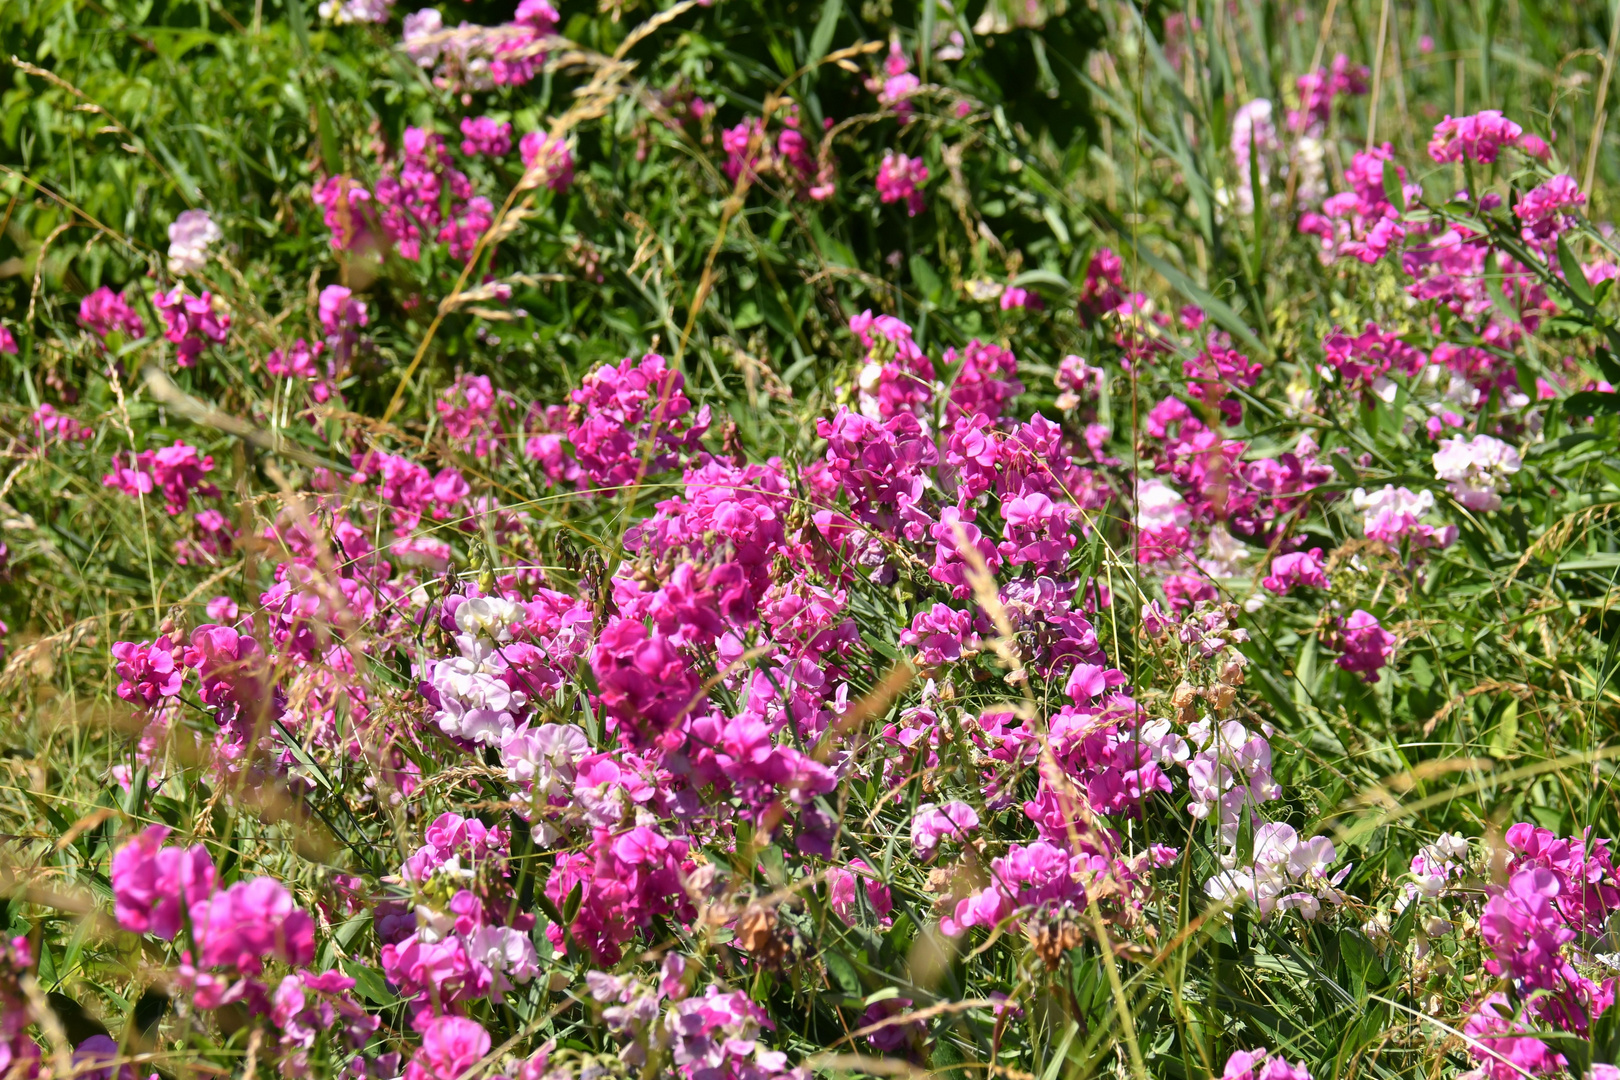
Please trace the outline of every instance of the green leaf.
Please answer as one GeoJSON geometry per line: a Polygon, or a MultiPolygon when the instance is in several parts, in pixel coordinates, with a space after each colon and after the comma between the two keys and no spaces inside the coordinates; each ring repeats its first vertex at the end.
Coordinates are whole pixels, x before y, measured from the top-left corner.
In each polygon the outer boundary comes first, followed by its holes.
{"type": "Polygon", "coordinates": [[[1612,351],[1604,347],[1600,346],[1594,349],[1594,359],[1605,380],[1615,385],[1620,385],[1620,360],[1612,351]]]}
{"type": "Polygon", "coordinates": [[[1012,280],[1011,284],[1018,287],[1026,287],[1030,285],[1044,285],[1067,292],[1074,289],[1069,280],[1061,275],[1048,270],[1040,269],[1033,269],[1021,273],[1012,280]]]}
{"type": "Polygon", "coordinates": [[[926,258],[919,253],[911,256],[910,263],[911,275],[917,287],[929,302],[937,304],[943,299],[944,289],[943,283],[926,258]]]}
{"type": "Polygon", "coordinates": [[[1400,214],[1405,214],[1407,207],[1402,183],[1399,177],[1398,170],[1392,161],[1386,161],[1383,165],[1381,176],[1386,199],[1400,214]]]}
{"type": "Polygon", "coordinates": [[[1573,295],[1589,306],[1593,301],[1594,296],[1581,264],[1570,248],[1564,236],[1559,236],[1557,242],[1557,256],[1560,268],[1564,275],[1566,287],[1573,295]]]}
{"type": "Polygon", "coordinates": [[[841,952],[834,950],[829,950],[822,955],[829,975],[834,983],[847,997],[859,999],[862,995],[862,989],[857,970],[853,962],[841,952]]]}
{"type": "Polygon", "coordinates": [[[563,906],[561,923],[564,928],[571,927],[579,911],[582,901],[582,893],[583,881],[576,883],[568,895],[563,906]]]}
{"type": "Polygon", "coordinates": [[[826,0],[810,42],[807,66],[813,68],[820,64],[829,51],[843,7],[842,0],[826,0]]]}
{"type": "Polygon", "coordinates": [[[393,1005],[399,997],[389,991],[385,979],[376,969],[356,961],[346,960],[340,965],[347,974],[356,981],[356,988],[364,998],[378,1005],[393,1005]]]}
{"type": "Polygon", "coordinates": [[[1071,243],[1071,234],[1059,211],[1054,203],[1048,202],[1041,213],[1061,245],[1067,245],[1071,243]]]}
{"type": "Polygon", "coordinates": [[[1590,415],[1612,415],[1620,412],[1620,392],[1582,391],[1563,400],[1562,407],[1565,415],[1573,417],[1584,417],[1590,415]]]}
{"type": "Polygon", "coordinates": [[[1362,481],[1350,459],[1348,454],[1336,452],[1329,452],[1327,457],[1335,472],[1348,483],[1360,486],[1362,481]]]}

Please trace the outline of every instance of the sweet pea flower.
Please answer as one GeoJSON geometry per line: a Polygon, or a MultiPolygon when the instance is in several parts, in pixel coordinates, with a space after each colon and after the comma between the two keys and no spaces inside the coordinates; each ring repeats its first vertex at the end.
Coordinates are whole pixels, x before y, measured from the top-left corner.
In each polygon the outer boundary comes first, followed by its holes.
{"type": "Polygon", "coordinates": [[[207,209],[193,209],[182,212],[168,228],[170,243],[168,251],[168,268],[171,274],[181,275],[201,270],[206,264],[206,248],[224,236],[207,209]]]}

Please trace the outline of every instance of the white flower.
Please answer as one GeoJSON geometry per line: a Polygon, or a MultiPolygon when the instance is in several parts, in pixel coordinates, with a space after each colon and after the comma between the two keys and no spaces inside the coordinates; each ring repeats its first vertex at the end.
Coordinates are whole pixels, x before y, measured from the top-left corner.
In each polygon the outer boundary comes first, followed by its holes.
{"type": "Polygon", "coordinates": [[[206,249],[208,245],[221,239],[223,235],[207,210],[194,209],[182,212],[168,228],[170,243],[168,254],[168,267],[171,273],[178,274],[192,273],[202,269],[206,264],[206,249]]]}
{"type": "Polygon", "coordinates": [[[1137,496],[1137,528],[1146,531],[1186,525],[1190,522],[1191,516],[1182,496],[1162,480],[1150,479],[1140,484],[1137,496]]]}
{"type": "Polygon", "coordinates": [[[1211,530],[1207,544],[1205,557],[1199,560],[1199,565],[1213,577],[1226,578],[1240,576],[1242,568],[1249,555],[1249,550],[1229,533],[1222,524],[1217,523],[1211,530]]]}
{"type": "Polygon", "coordinates": [[[496,597],[477,597],[464,601],[455,612],[456,626],[465,634],[490,638],[499,643],[504,643],[512,640],[511,625],[524,621],[527,613],[521,605],[496,597]]]}
{"type": "Polygon", "coordinates": [[[1455,438],[1444,439],[1432,459],[1437,478],[1448,481],[1448,492],[1464,506],[1477,511],[1497,510],[1502,504],[1498,492],[1506,487],[1507,477],[1519,471],[1523,464],[1517,450],[1500,440],[1486,435],[1476,435],[1470,440],[1455,438]]]}
{"type": "MultiPolygon", "coordinates": [[[[504,661],[492,653],[482,657],[476,655],[447,658],[434,663],[430,681],[439,698],[440,708],[433,718],[444,733],[486,745],[499,745],[505,735],[517,726],[517,717],[513,714],[521,711],[527,703],[526,695],[510,687],[499,675],[505,668],[504,661]]],[[[464,648],[471,640],[463,637],[464,648]]]]}
{"type": "Polygon", "coordinates": [[[445,46],[445,42],[427,42],[423,40],[438,34],[443,30],[442,14],[435,8],[429,7],[405,16],[403,21],[402,40],[405,51],[416,60],[420,67],[429,68],[435,64],[445,46]]]}
{"type": "Polygon", "coordinates": [[[505,734],[501,741],[501,759],[510,780],[517,782],[529,782],[537,799],[568,795],[574,782],[578,763],[592,752],[586,733],[575,725],[544,724],[532,729],[525,725],[505,734]]]}
{"type": "Polygon", "coordinates": [[[495,1000],[499,1001],[503,992],[511,988],[511,982],[525,983],[538,973],[538,956],[528,935],[510,927],[488,925],[481,927],[465,940],[466,951],[473,963],[484,968],[491,974],[495,1000]]]}
{"type": "Polygon", "coordinates": [[[1352,505],[1364,513],[1364,531],[1371,533],[1377,527],[1380,519],[1390,520],[1403,518],[1415,522],[1434,509],[1434,494],[1427,490],[1415,493],[1404,487],[1397,488],[1387,484],[1384,488],[1368,493],[1364,488],[1356,488],[1352,494],[1352,505]]]}
{"type": "Polygon", "coordinates": [[[319,7],[319,12],[322,17],[339,24],[356,23],[383,23],[388,22],[394,0],[324,0],[319,7]]]}

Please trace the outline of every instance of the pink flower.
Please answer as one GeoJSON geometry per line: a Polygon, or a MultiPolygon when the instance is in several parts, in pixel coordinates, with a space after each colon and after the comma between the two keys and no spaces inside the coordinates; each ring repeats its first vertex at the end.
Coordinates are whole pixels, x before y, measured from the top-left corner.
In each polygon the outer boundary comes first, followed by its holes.
{"type": "Polygon", "coordinates": [[[1454,438],[1443,439],[1432,459],[1437,478],[1448,482],[1447,490],[1461,504],[1475,511],[1494,511],[1503,504],[1498,492],[1507,489],[1510,477],[1522,468],[1522,460],[1515,449],[1502,441],[1488,435],[1475,435],[1472,439],[1454,438]]]}
{"type": "Polygon", "coordinates": [[[880,165],[876,180],[876,186],[881,203],[887,204],[902,200],[906,202],[908,216],[914,217],[923,211],[925,205],[920,188],[928,180],[929,170],[922,160],[888,151],[880,165]]]}
{"type": "Polygon", "coordinates": [[[1215,602],[1220,594],[1213,583],[1203,578],[1190,575],[1176,574],[1167,577],[1164,584],[1166,597],[1175,613],[1182,613],[1190,610],[1200,602],[1215,602]]]}
{"type": "Polygon", "coordinates": [[[942,603],[935,603],[929,610],[920,612],[914,617],[910,628],[900,634],[900,643],[918,647],[918,662],[927,667],[936,667],[960,659],[964,645],[972,635],[972,618],[967,612],[957,611],[942,603]]]}
{"type": "Polygon", "coordinates": [[[503,157],[510,152],[512,144],[512,125],[508,122],[499,122],[488,116],[476,117],[464,117],[460,122],[460,129],[464,137],[461,146],[462,153],[467,156],[486,155],[493,157],[503,157]]]}
{"type": "Polygon", "coordinates": [[[560,21],[560,15],[549,0],[520,0],[512,21],[530,26],[541,35],[550,35],[560,21]]]}
{"type": "Polygon", "coordinates": [[[866,896],[872,911],[881,923],[888,924],[893,905],[890,890],[866,862],[856,857],[849,864],[848,869],[835,867],[828,870],[826,876],[830,906],[844,922],[854,925],[860,922],[856,888],[857,878],[863,883],[866,896]]]}
{"type": "Polygon", "coordinates": [[[520,153],[526,171],[524,181],[525,186],[545,186],[556,192],[565,191],[571,183],[573,176],[573,160],[568,146],[560,137],[554,138],[539,130],[524,135],[520,141],[520,153]]]}
{"type": "Polygon", "coordinates": [[[599,685],[602,706],[624,737],[633,744],[648,744],[673,727],[693,709],[700,709],[700,683],[691,666],[662,633],[649,631],[639,620],[615,619],[603,630],[591,655],[591,666],[599,685]]]}
{"type": "Polygon", "coordinates": [[[371,200],[371,193],[355,181],[343,176],[328,177],[312,191],[313,202],[323,210],[323,222],[331,232],[331,247],[340,251],[352,249],[365,230],[363,204],[371,200]]]}
{"type": "Polygon", "coordinates": [[[1044,310],[1044,303],[1038,293],[1022,288],[1009,285],[1003,290],[999,303],[1000,309],[1004,311],[1023,308],[1034,310],[1044,310]]]}
{"type": "Polygon", "coordinates": [[[153,709],[163,698],[174,697],[180,693],[185,673],[178,664],[179,650],[166,636],[161,636],[151,643],[116,642],[110,650],[116,661],[115,670],[122,680],[115,692],[124,700],[153,709]]]}
{"type": "Polygon", "coordinates": [[[320,378],[325,368],[318,362],[326,344],[318,340],[312,346],[302,338],[297,338],[289,350],[274,349],[266,357],[266,371],[274,377],[312,380],[320,378]]]}
{"type": "Polygon", "coordinates": [[[1352,65],[1343,53],[1335,55],[1331,70],[1323,68],[1299,76],[1295,82],[1302,108],[1288,113],[1288,127],[1296,132],[1317,131],[1330,120],[1334,98],[1343,94],[1357,95],[1367,93],[1368,68],[1364,65],[1352,65]]]}
{"type": "Polygon", "coordinates": [[[1219,347],[1210,347],[1195,358],[1183,361],[1183,374],[1188,379],[1187,390],[1192,397],[1209,405],[1218,407],[1226,423],[1235,427],[1242,419],[1242,404],[1231,397],[1232,389],[1238,387],[1250,388],[1255,385],[1262,370],[1262,365],[1233,350],[1219,347]]]}
{"type": "Polygon", "coordinates": [[[1485,1080],[1521,1080],[1526,1075],[1549,1075],[1563,1071],[1566,1059],[1539,1039],[1521,1035],[1531,1029],[1515,1018],[1515,1008],[1504,993],[1493,993],[1481,1000],[1463,1025],[1464,1034],[1469,1037],[1468,1052],[1481,1065],[1477,1073],[1485,1080]]]}
{"type": "Polygon", "coordinates": [[[1098,249],[1088,262],[1080,293],[1079,306],[1088,323],[1115,309],[1123,302],[1123,264],[1118,255],[1108,248],[1104,247],[1098,249]]]}
{"type": "Polygon", "coordinates": [[[13,334],[7,327],[0,325],[0,354],[15,355],[19,354],[19,346],[13,334]]]}
{"type": "Polygon", "coordinates": [[[176,517],[186,509],[191,493],[209,497],[219,494],[217,487],[202,482],[205,474],[214,468],[213,457],[199,454],[196,448],[177,440],[172,446],[153,451],[144,451],[130,459],[126,466],[124,453],[114,454],[112,461],[113,471],[103,477],[104,486],[113,487],[134,498],[160,489],[164,494],[167,513],[176,517]]]}
{"type": "Polygon", "coordinates": [[[1513,212],[1522,221],[1521,236],[1527,243],[1544,252],[1552,251],[1559,235],[1574,225],[1576,218],[1564,211],[1585,204],[1587,200],[1572,177],[1560,173],[1525,194],[1513,208],[1513,212]]]}
{"type": "Polygon", "coordinates": [[[438,239],[446,243],[452,258],[462,260],[470,258],[480,238],[492,223],[494,208],[490,200],[483,196],[475,196],[460,206],[438,233],[438,239]]]}
{"type": "Polygon", "coordinates": [[[1261,1048],[1250,1051],[1235,1051],[1229,1058],[1222,1075],[1222,1080],[1313,1080],[1303,1060],[1291,1067],[1283,1055],[1270,1055],[1266,1049],[1261,1048]]]}
{"type": "Polygon", "coordinates": [[[1262,580],[1261,586],[1280,595],[1285,595],[1295,586],[1325,589],[1329,587],[1329,581],[1321,562],[1322,549],[1314,548],[1307,552],[1298,552],[1282,555],[1273,560],[1270,575],[1262,580]]]}
{"type": "Polygon", "coordinates": [[[1362,390],[1371,388],[1391,372],[1413,377],[1427,363],[1423,353],[1394,334],[1381,331],[1376,324],[1369,323],[1363,333],[1353,338],[1342,332],[1332,333],[1323,343],[1325,359],[1347,388],[1362,390]]]}
{"type": "Polygon", "coordinates": [[[87,441],[95,434],[93,430],[73,417],[60,412],[47,402],[36,409],[31,418],[41,444],[59,440],[64,442],[87,441]]]}
{"type": "Polygon", "coordinates": [[[368,306],[362,301],[353,299],[352,290],[342,285],[333,284],[325,287],[320,294],[318,304],[318,316],[323,329],[329,336],[335,336],[369,324],[368,306]]]}
{"type": "Polygon", "coordinates": [[[958,799],[936,807],[933,803],[921,803],[912,819],[910,829],[911,842],[919,857],[926,859],[932,858],[943,839],[962,841],[971,832],[979,827],[980,819],[972,807],[958,799]]]}
{"type": "Polygon", "coordinates": [[[1453,118],[1448,114],[1435,128],[1428,149],[1433,160],[1443,163],[1467,160],[1487,164],[1495,162],[1501,147],[1514,144],[1523,133],[1520,126],[1504,118],[1499,110],[1486,110],[1469,116],[1453,118]]]}
{"type": "Polygon", "coordinates": [[[263,661],[256,640],[229,627],[207,623],[193,631],[190,646],[184,651],[184,664],[199,672],[199,697],[205,705],[220,706],[232,701],[250,704],[260,699],[264,690],[249,668],[263,661]]]}
{"type": "Polygon", "coordinates": [[[260,971],[265,960],[274,959],[293,966],[309,964],[314,958],[314,923],[310,916],[295,904],[290,892],[280,882],[268,877],[257,877],[237,883],[225,890],[191,905],[190,916],[204,966],[230,967],[251,975],[260,971]]]}
{"type": "Polygon", "coordinates": [[[1510,873],[1537,867],[1553,872],[1560,884],[1555,903],[1567,923],[1585,933],[1600,934],[1609,914],[1620,908],[1620,877],[1611,860],[1608,840],[1592,838],[1590,828],[1580,837],[1560,838],[1550,830],[1521,822],[1509,828],[1504,837],[1505,845],[1516,854],[1509,866],[1510,873]]]}
{"type": "Polygon", "coordinates": [[[496,448],[501,429],[494,416],[497,395],[488,376],[461,375],[444,391],[435,406],[448,437],[464,446],[478,457],[486,457],[496,448]]]}
{"type": "Polygon", "coordinates": [[[206,263],[206,247],[223,238],[223,234],[206,209],[191,209],[182,212],[169,227],[168,268],[171,274],[181,275],[201,270],[206,263]]]}
{"type": "Polygon", "coordinates": [[[231,323],[228,313],[215,311],[212,294],[205,290],[200,297],[188,296],[179,284],[167,293],[158,291],[152,300],[165,326],[165,338],[176,345],[177,362],[180,367],[192,367],[208,342],[224,343],[231,323]]]}
{"type": "Polygon", "coordinates": [[[139,338],[144,334],[144,324],[121,294],[114,293],[108,286],[101,286],[81,300],[78,317],[81,324],[100,337],[105,338],[116,329],[122,331],[126,337],[139,338]]]}
{"type": "Polygon", "coordinates": [[[603,487],[627,486],[675,467],[681,450],[695,449],[709,425],[709,410],[706,405],[691,417],[692,405],[684,393],[684,375],[667,367],[665,358],[651,353],[638,359],[627,358],[617,365],[606,364],[589,373],[571,397],[577,407],[566,431],[578,463],[595,485],[603,487]]]}
{"type": "Polygon", "coordinates": [[[166,847],[163,842],[172,832],[167,826],[153,825],[125,844],[114,854],[111,870],[116,916],[120,926],[135,933],[149,933],[166,940],[173,938],[181,928],[182,912],[192,904],[206,899],[214,890],[215,870],[205,848],[199,844],[190,848],[166,847]]]}
{"type": "Polygon", "coordinates": [[[1357,488],[1352,493],[1352,505],[1363,512],[1363,528],[1367,538],[1397,545],[1406,537],[1414,548],[1431,547],[1446,548],[1456,539],[1457,526],[1434,527],[1423,523],[1420,519],[1434,510],[1434,494],[1427,490],[1415,493],[1406,488],[1388,485],[1369,494],[1365,489],[1357,488]]]}
{"type": "Polygon", "coordinates": [[[447,1015],[432,1018],[424,1032],[422,1043],[405,1069],[404,1080],[458,1080],[472,1069],[490,1051],[491,1039],[487,1031],[475,1021],[464,1017],[447,1015]]]}
{"type": "Polygon", "coordinates": [[[946,350],[943,359],[947,365],[959,364],[951,389],[946,411],[947,421],[954,425],[958,417],[983,413],[992,420],[1000,419],[1008,403],[1025,389],[1017,377],[1017,359],[1011,350],[974,338],[959,355],[954,347],[946,350]]]}

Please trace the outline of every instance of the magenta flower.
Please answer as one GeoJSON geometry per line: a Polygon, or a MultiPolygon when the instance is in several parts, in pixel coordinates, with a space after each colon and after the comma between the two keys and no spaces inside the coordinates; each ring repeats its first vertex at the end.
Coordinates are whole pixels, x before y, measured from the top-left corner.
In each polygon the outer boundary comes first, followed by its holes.
{"type": "Polygon", "coordinates": [[[81,300],[78,317],[81,324],[94,333],[103,338],[115,330],[120,330],[129,338],[140,338],[144,333],[144,324],[121,294],[114,293],[108,286],[101,286],[81,300]]]}
{"type": "Polygon", "coordinates": [[[173,938],[181,928],[183,911],[196,902],[205,900],[213,891],[215,870],[205,848],[199,844],[188,849],[163,845],[171,830],[165,826],[153,824],[122,846],[113,856],[111,871],[116,917],[121,927],[136,933],[148,933],[165,940],[173,938]]]}
{"type": "Polygon", "coordinates": [[[1566,211],[1585,204],[1587,199],[1571,176],[1559,174],[1527,192],[1513,208],[1513,212],[1522,222],[1521,235],[1525,242],[1545,253],[1552,251],[1559,235],[1573,226],[1577,219],[1566,211]]]}
{"type": "Polygon", "coordinates": [[[1271,1055],[1264,1047],[1255,1050],[1234,1052],[1229,1058],[1222,1075],[1222,1080],[1313,1080],[1303,1060],[1291,1067],[1282,1054],[1271,1055]]]}
{"type": "Polygon", "coordinates": [[[929,803],[920,804],[912,819],[910,829],[911,842],[918,855],[925,860],[932,858],[941,842],[946,839],[961,841],[970,833],[979,827],[980,821],[976,811],[965,802],[954,800],[939,806],[929,803]]]}
{"type": "Polygon", "coordinates": [[[1357,609],[1346,619],[1337,619],[1335,629],[1324,636],[1324,643],[1342,653],[1334,662],[1344,670],[1362,673],[1366,682],[1378,682],[1380,670],[1387,665],[1393,653],[1397,638],[1382,628],[1376,617],[1361,609],[1357,609]]]}
{"type": "Polygon", "coordinates": [[[116,661],[115,670],[122,680],[116,691],[119,698],[154,709],[161,699],[179,695],[184,678],[184,672],[178,662],[179,649],[165,636],[161,636],[151,643],[116,642],[112,647],[112,654],[116,661]]]}
{"type": "Polygon", "coordinates": [[[1428,149],[1433,160],[1443,163],[1467,160],[1485,164],[1494,163],[1502,147],[1514,145],[1523,133],[1519,125],[1508,120],[1497,110],[1487,110],[1467,116],[1454,118],[1448,114],[1435,128],[1428,149]]]}
{"type": "Polygon", "coordinates": [[[343,176],[328,177],[312,191],[312,199],[323,212],[323,222],[331,232],[331,245],[334,250],[351,250],[365,231],[364,204],[371,200],[371,193],[355,181],[343,176]]]}
{"type": "Polygon", "coordinates": [[[520,141],[520,153],[526,172],[524,183],[529,186],[544,186],[558,192],[566,190],[572,182],[574,165],[570,149],[560,137],[553,138],[541,131],[526,133],[520,141]]]}
{"type": "Polygon", "coordinates": [[[1284,596],[1295,586],[1324,589],[1329,588],[1329,581],[1321,560],[1323,551],[1319,548],[1314,548],[1307,552],[1296,552],[1282,555],[1273,560],[1270,574],[1260,582],[1263,588],[1284,596]]]}
{"type": "Polygon", "coordinates": [[[87,441],[94,435],[94,430],[73,417],[58,411],[52,405],[45,403],[35,410],[31,418],[36,430],[41,445],[54,441],[70,442],[87,441]]]}
{"type": "Polygon", "coordinates": [[[191,903],[190,916],[204,966],[233,968],[244,973],[257,974],[268,959],[294,966],[309,964],[314,958],[314,923],[310,916],[295,904],[290,892],[280,882],[268,877],[256,877],[235,884],[209,898],[191,903]]]}
{"type": "Polygon", "coordinates": [[[512,125],[508,122],[499,122],[488,116],[475,117],[464,117],[460,122],[460,129],[464,137],[461,146],[462,153],[468,156],[485,155],[493,157],[503,157],[510,152],[512,145],[512,125]]]}
{"type": "Polygon", "coordinates": [[[473,1069],[490,1050],[491,1039],[487,1031],[475,1021],[461,1016],[446,1015],[433,1018],[426,1027],[421,1045],[405,1068],[404,1080],[458,1080],[473,1069]]]}
{"type": "Polygon", "coordinates": [[[229,314],[223,311],[216,311],[212,294],[205,290],[200,297],[187,296],[182,285],[176,285],[170,292],[157,291],[152,300],[164,324],[166,339],[176,345],[177,363],[180,367],[192,367],[208,342],[223,343],[226,339],[231,322],[229,314]]]}
{"type": "Polygon", "coordinates": [[[961,417],[981,413],[993,420],[999,420],[1007,405],[1025,389],[1017,377],[1017,359],[1011,350],[974,338],[960,354],[953,347],[946,350],[943,358],[946,365],[960,365],[951,386],[946,412],[947,422],[953,424],[961,417]]]}
{"type": "Polygon", "coordinates": [[[888,151],[880,165],[876,179],[876,186],[880,201],[885,204],[905,200],[908,216],[914,217],[923,211],[925,204],[920,188],[928,179],[929,171],[926,165],[919,159],[888,151]]]}
{"type": "Polygon", "coordinates": [[[856,888],[857,879],[861,883],[872,911],[881,925],[889,925],[893,903],[889,888],[865,861],[857,858],[850,861],[847,869],[836,867],[829,869],[826,876],[830,906],[844,922],[854,925],[860,922],[856,888]]]}

